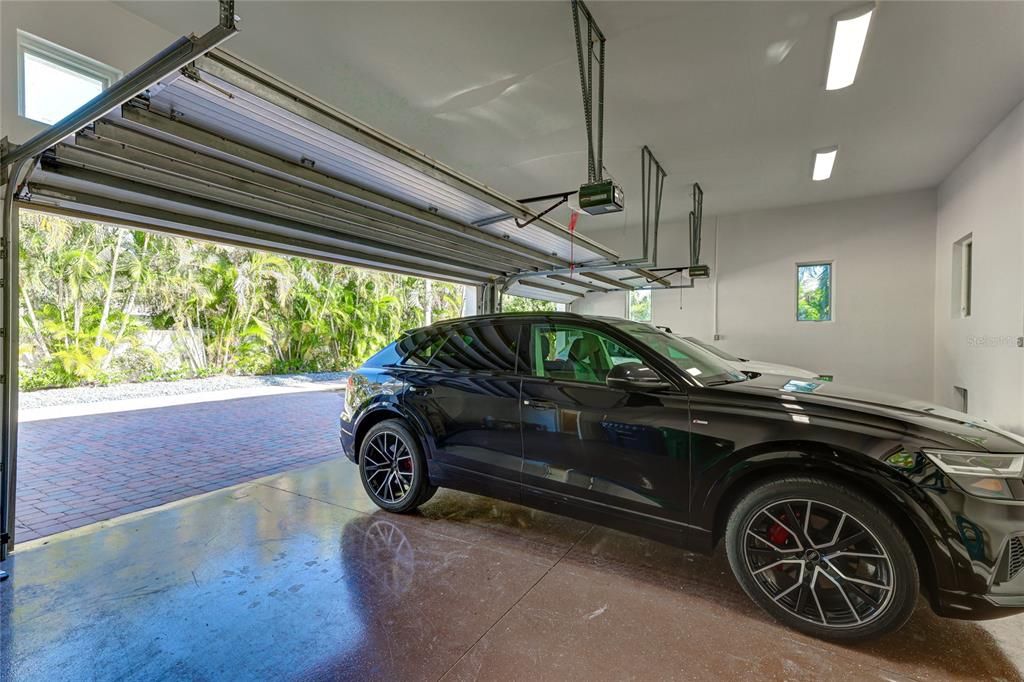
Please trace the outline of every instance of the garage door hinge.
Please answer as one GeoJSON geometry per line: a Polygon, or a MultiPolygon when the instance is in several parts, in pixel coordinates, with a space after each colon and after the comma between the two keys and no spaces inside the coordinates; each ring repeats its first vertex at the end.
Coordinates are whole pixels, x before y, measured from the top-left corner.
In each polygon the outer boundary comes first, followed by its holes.
{"type": "Polygon", "coordinates": [[[192,65],[183,67],[180,71],[184,77],[197,83],[201,83],[207,88],[219,93],[227,99],[231,100],[235,98],[234,94],[228,90],[203,79],[201,73],[192,65]]]}
{"type": "Polygon", "coordinates": [[[150,110],[150,98],[147,91],[146,93],[141,93],[125,103],[125,106],[131,107],[144,110],[150,110]]]}

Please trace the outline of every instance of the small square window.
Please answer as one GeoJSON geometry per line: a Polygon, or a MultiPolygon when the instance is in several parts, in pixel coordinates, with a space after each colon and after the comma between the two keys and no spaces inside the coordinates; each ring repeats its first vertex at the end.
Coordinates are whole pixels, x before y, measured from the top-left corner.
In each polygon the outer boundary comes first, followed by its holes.
{"type": "Polygon", "coordinates": [[[101,63],[45,40],[19,30],[18,34],[19,96],[19,114],[26,118],[46,124],[56,123],[107,88],[121,76],[120,72],[101,63]]]}
{"type": "Polygon", "coordinates": [[[833,307],[832,303],[833,289],[833,282],[832,263],[828,262],[797,264],[797,320],[819,322],[833,320],[833,307]]]}
{"type": "Polygon", "coordinates": [[[652,322],[652,290],[647,290],[630,290],[628,300],[628,318],[633,321],[642,322],[652,322]]]}

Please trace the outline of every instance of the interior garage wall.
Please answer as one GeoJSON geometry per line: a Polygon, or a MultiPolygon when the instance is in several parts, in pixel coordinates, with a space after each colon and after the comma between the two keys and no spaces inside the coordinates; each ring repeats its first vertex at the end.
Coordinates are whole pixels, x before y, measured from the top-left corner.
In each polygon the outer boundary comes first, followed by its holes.
{"type": "MultiPolygon", "coordinates": [[[[834,375],[836,380],[924,399],[933,398],[934,271],[935,190],[911,192],[705,218],[701,261],[711,264],[714,279],[696,282],[693,290],[656,292],[653,307],[654,323],[711,341],[717,329],[720,346],[740,356],[791,364],[834,375]],[[796,263],[812,261],[834,261],[834,322],[796,322],[796,263]]],[[[660,240],[660,265],[686,264],[688,256],[684,231],[669,229],[660,240]]],[[[624,315],[624,294],[591,295],[574,305],[574,311],[624,315]]],[[[605,241],[612,235],[594,234],[605,241]]]]}
{"type": "Polygon", "coordinates": [[[958,406],[953,386],[968,389],[969,411],[1005,428],[1024,434],[1024,349],[1016,347],[1018,338],[1024,335],[1024,103],[1019,104],[938,187],[935,325],[935,398],[943,404],[958,406]],[[954,244],[970,233],[973,237],[973,291],[971,316],[963,319],[953,305],[953,264],[954,244]]]}
{"type": "MultiPolygon", "coordinates": [[[[0,4],[0,137],[7,136],[13,143],[22,143],[47,126],[18,116],[17,29],[23,30],[127,73],[163,49],[180,36],[173,35],[110,2],[66,2],[3,0],[0,4]]],[[[202,33],[217,22],[215,2],[211,7],[208,25],[194,27],[195,32],[202,33]]]]}

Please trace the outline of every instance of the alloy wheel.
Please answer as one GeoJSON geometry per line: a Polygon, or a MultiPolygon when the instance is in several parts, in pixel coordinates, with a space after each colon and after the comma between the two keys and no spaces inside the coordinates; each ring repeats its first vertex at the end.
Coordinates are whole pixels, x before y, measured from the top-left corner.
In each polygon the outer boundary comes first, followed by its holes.
{"type": "Polygon", "coordinates": [[[890,558],[876,536],[859,520],[847,512],[822,502],[803,499],[788,499],[768,504],[750,518],[744,533],[743,550],[745,565],[759,586],[775,604],[802,619],[831,628],[857,627],[872,621],[884,613],[892,601],[895,585],[895,572],[890,558]]]}
{"type": "Polygon", "coordinates": [[[374,495],[386,503],[395,504],[404,499],[412,489],[414,469],[414,459],[410,450],[399,436],[386,430],[373,436],[364,452],[365,464],[365,478],[374,495]]]}

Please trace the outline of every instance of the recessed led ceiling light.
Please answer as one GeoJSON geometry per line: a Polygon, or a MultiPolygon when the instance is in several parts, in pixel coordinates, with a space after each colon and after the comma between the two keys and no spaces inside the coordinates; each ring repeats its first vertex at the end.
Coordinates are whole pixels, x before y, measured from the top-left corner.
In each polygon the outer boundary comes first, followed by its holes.
{"type": "Polygon", "coordinates": [[[863,6],[839,15],[833,19],[833,38],[825,90],[832,91],[848,87],[854,82],[874,10],[874,4],[866,7],[863,6]]]}
{"type": "Polygon", "coordinates": [[[838,147],[833,147],[816,151],[812,175],[812,181],[823,181],[830,178],[837,155],[838,147]]]}

